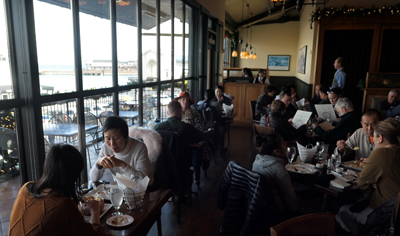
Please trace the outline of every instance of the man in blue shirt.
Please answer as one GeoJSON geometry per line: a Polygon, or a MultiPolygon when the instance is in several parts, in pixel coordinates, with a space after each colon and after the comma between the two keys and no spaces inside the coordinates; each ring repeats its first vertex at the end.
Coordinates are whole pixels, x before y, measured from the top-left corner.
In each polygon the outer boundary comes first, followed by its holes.
{"type": "Polygon", "coordinates": [[[332,89],[336,87],[340,88],[343,92],[345,88],[346,77],[347,77],[345,72],[343,71],[344,67],[343,68],[344,60],[342,57],[338,57],[333,64],[335,69],[337,70],[334,76],[334,77],[331,88],[329,89],[332,89]]]}

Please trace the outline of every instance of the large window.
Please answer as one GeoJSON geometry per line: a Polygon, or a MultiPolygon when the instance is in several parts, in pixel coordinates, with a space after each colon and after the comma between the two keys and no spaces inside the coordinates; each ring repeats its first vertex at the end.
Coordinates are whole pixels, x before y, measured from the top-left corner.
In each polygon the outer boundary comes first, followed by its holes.
{"type": "Polygon", "coordinates": [[[70,92],[76,91],[75,81],[73,29],[71,7],[69,1],[64,1],[57,5],[36,0],[34,0],[35,31],[36,37],[37,54],[39,74],[41,90],[41,95],[47,95],[70,92]]]}
{"type": "Polygon", "coordinates": [[[183,19],[184,21],[183,14],[183,6],[184,4],[179,0],[175,0],[175,8],[174,29],[174,79],[177,79],[184,78],[183,73],[183,68],[184,64],[183,57],[183,19]]]}
{"type": "Polygon", "coordinates": [[[5,13],[3,1],[0,1],[0,79],[0,100],[12,99],[13,98],[13,94],[11,76],[9,58],[9,54],[7,36],[6,23],[6,19],[4,13],[5,13]]]}
{"type": "Polygon", "coordinates": [[[88,90],[111,87],[112,85],[112,55],[111,32],[110,9],[110,0],[103,0],[101,1],[80,1],[79,8],[80,12],[79,15],[80,27],[81,55],[83,84],[83,89],[88,90]]]}
{"type": "Polygon", "coordinates": [[[160,0],[161,8],[160,17],[161,21],[160,28],[160,56],[161,60],[160,63],[160,72],[161,80],[171,80],[172,76],[171,71],[171,56],[173,55],[171,51],[172,43],[171,39],[172,33],[172,29],[171,31],[172,25],[171,4],[171,0],[160,0]]]}
{"type": "Polygon", "coordinates": [[[142,0],[142,48],[143,78],[143,82],[147,83],[150,82],[156,82],[158,77],[157,54],[158,54],[157,49],[157,28],[156,19],[157,15],[156,10],[156,1],[152,0],[142,0]]]}
{"type": "MultiPolygon", "coordinates": [[[[192,52],[198,26],[193,26],[193,16],[198,9],[179,0],[105,0],[99,1],[41,0],[11,1],[0,0],[0,106],[0,118],[7,118],[0,121],[0,127],[14,132],[14,136],[18,136],[23,152],[19,152],[22,168],[21,175],[24,182],[40,178],[45,155],[52,145],[59,143],[68,143],[79,149],[87,161],[86,172],[93,166],[103,142],[101,128],[106,118],[112,115],[118,115],[126,120],[129,126],[145,126],[152,120],[158,119],[162,121],[167,119],[167,104],[183,91],[189,91],[192,97],[198,97],[194,84],[199,83],[190,67],[195,63],[190,58],[199,52],[192,52]],[[11,43],[15,55],[9,55],[10,48],[7,38],[14,39],[11,43]],[[113,79],[118,78],[118,85],[113,84],[113,79]],[[12,15],[26,12],[26,16],[12,15]],[[16,33],[9,37],[6,32],[16,33]],[[141,30],[137,31],[139,21],[141,30]],[[81,68],[75,69],[78,64],[81,68]],[[22,128],[16,131],[17,126],[22,128]],[[11,31],[7,27],[13,27],[11,31]]],[[[8,167],[19,172],[19,161],[16,157],[13,166],[8,167]]],[[[16,151],[1,154],[2,160],[16,151]]]]}
{"type": "Polygon", "coordinates": [[[127,85],[138,84],[138,56],[137,49],[138,45],[137,38],[137,27],[135,5],[137,4],[135,0],[127,2],[120,1],[116,4],[117,26],[117,46],[118,68],[118,84],[122,86],[127,85]]]}

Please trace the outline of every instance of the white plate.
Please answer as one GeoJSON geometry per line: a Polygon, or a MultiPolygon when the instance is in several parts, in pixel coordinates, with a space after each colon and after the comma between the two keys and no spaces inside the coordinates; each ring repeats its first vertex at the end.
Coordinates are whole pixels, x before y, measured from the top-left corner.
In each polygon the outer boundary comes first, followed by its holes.
{"type": "MultiPolygon", "coordinates": [[[[100,212],[100,218],[111,208],[112,204],[105,203],[104,206],[103,211],[100,212]]],[[[85,221],[90,222],[91,217],[90,215],[88,216],[84,216],[85,220],[85,221]]]]}
{"type": "Polygon", "coordinates": [[[300,163],[302,164],[290,165],[286,165],[286,170],[293,172],[305,174],[312,174],[316,172],[315,166],[314,165],[305,163],[300,163]]]}
{"type": "Polygon", "coordinates": [[[91,196],[95,197],[99,197],[104,199],[106,200],[110,200],[109,189],[106,191],[102,190],[104,185],[99,185],[97,189],[98,190],[93,189],[86,194],[85,193],[85,197],[91,196]],[[102,192],[104,193],[101,193],[102,192]]]}
{"type": "Polygon", "coordinates": [[[106,223],[110,226],[117,227],[123,227],[128,225],[134,222],[134,218],[132,216],[128,215],[115,215],[117,216],[113,216],[107,219],[106,223]],[[121,218],[118,220],[121,221],[117,224],[112,223],[113,220],[117,218],[121,218]]]}

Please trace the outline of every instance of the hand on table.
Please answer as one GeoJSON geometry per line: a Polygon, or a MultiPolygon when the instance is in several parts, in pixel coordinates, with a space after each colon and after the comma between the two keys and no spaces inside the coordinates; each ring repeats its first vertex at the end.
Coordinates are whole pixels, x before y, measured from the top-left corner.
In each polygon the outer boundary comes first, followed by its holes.
{"type": "Polygon", "coordinates": [[[339,153],[342,154],[343,154],[343,152],[347,145],[346,144],[344,140],[341,140],[337,141],[337,145],[336,143],[339,153]]]}
{"type": "Polygon", "coordinates": [[[294,119],[291,118],[287,121],[291,124],[293,124],[292,120],[294,119]]]}
{"type": "Polygon", "coordinates": [[[318,125],[315,123],[312,124],[312,129],[314,130],[318,125]]]}

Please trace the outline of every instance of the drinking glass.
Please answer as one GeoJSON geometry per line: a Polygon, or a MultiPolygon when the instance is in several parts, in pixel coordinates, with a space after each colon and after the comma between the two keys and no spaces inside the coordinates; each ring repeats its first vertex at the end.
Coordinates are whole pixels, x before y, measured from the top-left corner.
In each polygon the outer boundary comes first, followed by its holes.
{"type": "Polygon", "coordinates": [[[292,163],[296,155],[296,151],[295,147],[287,147],[287,151],[286,155],[290,164],[291,166],[292,164],[292,163]]]}
{"type": "Polygon", "coordinates": [[[112,214],[113,216],[116,215],[122,215],[122,213],[118,211],[123,201],[123,191],[121,189],[117,188],[118,189],[112,189],[110,193],[110,199],[113,206],[115,207],[116,211],[116,212],[112,214]]]}
{"type": "Polygon", "coordinates": [[[335,156],[335,165],[336,169],[338,167],[340,167],[341,161],[341,155],[339,154],[335,156]]]}
{"type": "Polygon", "coordinates": [[[317,149],[318,154],[319,152],[319,160],[322,160],[322,154],[324,151],[324,142],[321,141],[316,143],[317,149]]]}

